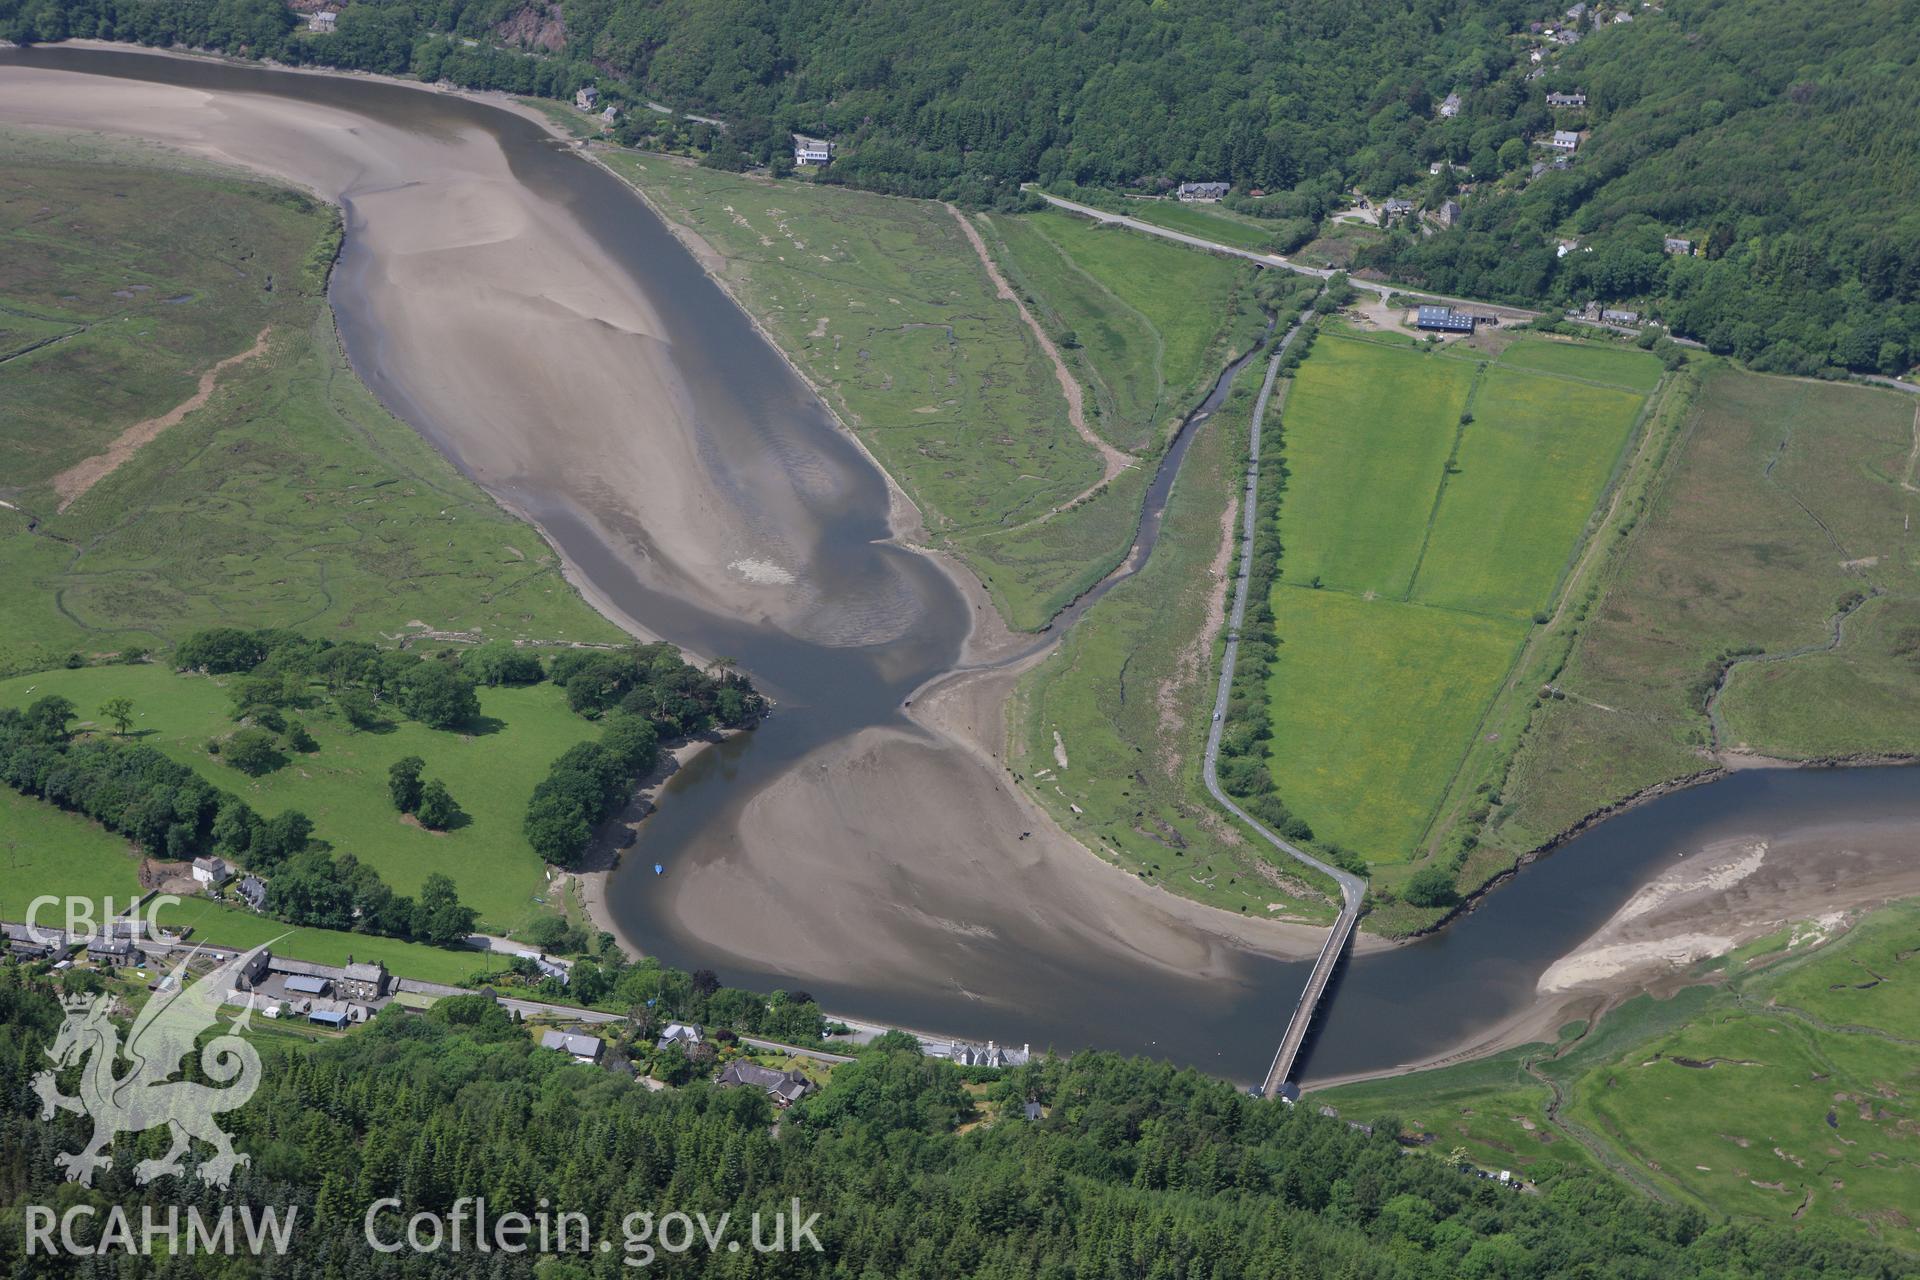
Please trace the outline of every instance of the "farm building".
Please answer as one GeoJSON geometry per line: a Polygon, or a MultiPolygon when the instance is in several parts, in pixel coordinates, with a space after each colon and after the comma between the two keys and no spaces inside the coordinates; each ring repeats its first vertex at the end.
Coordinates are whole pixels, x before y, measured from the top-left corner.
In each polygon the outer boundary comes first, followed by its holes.
{"type": "Polygon", "coordinates": [[[1450,306],[1422,305],[1416,309],[1416,327],[1422,330],[1470,334],[1474,332],[1476,321],[1474,316],[1453,310],[1450,306]]]}

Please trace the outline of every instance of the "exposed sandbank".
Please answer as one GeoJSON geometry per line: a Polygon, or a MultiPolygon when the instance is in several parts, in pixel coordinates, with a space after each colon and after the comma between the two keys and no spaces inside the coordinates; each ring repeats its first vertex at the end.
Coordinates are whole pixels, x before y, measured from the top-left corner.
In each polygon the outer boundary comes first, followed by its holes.
{"type": "Polygon", "coordinates": [[[1697,963],[1802,922],[1813,922],[1798,944],[1805,947],[1835,936],[1863,911],[1920,893],[1920,843],[1906,824],[1887,820],[1813,826],[1769,840],[1724,840],[1687,852],[1623,903],[1603,925],[1546,969],[1537,983],[1534,1001],[1501,1023],[1448,1051],[1389,1069],[1313,1080],[1315,1089],[1453,1064],[1529,1043],[1552,1041],[1558,1028],[1573,1020],[1592,1020],[1617,1003],[1646,992],[1665,997],[1681,987],[1718,978],[1695,973],[1697,963]]]}

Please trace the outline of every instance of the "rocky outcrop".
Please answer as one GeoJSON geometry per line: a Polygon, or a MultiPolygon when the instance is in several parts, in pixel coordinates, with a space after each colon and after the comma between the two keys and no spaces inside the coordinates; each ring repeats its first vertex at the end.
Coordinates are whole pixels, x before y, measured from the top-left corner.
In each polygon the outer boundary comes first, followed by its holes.
{"type": "Polygon", "coordinates": [[[525,5],[493,28],[494,32],[504,42],[511,46],[557,52],[565,47],[567,32],[560,5],[555,3],[525,5]]]}

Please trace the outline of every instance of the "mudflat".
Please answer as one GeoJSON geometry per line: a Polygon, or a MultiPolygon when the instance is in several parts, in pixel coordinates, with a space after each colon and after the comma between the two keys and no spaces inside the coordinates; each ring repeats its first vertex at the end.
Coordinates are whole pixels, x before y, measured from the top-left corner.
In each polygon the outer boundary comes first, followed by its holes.
{"type": "MultiPolygon", "coordinates": [[[[351,291],[382,331],[374,360],[408,402],[389,406],[429,433],[472,476],[510,506],[515,489],[559,489],[577,495],[580,509],[634,560],[636,573],[663,591],[730,613],[790,619],[801,602],[794,588],[809,539],[801,514],[770,484],[743,495],[738,477],[701,454],[689,398],[673,365],[671,331],[661,312],[562,204],[516,178],[498,141],[482,129],[410,128],[318,103],[15,66],[0,81],[0,117],[15,126],[124,134],[301,187],[346,210],[352,247],[342,269],[354,272],[351,291]],[[762,562],[791,566],[782,576],[750,572],[762,562]],[[735,518],[743,501],[755,511],[753,521],[735,518]]],[[[645,619],[621,620],[645,632],[645,619]]]]}

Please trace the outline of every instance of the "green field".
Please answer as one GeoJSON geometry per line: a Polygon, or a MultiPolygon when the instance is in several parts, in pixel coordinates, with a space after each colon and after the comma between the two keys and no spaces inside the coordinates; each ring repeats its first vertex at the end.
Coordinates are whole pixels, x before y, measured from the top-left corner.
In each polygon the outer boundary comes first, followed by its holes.
{"type": "Polygon", "coordinates": [[[139,898],[138,850],[93,822],[7,788],[0,788],[0,919],[22,923],[32,899],[46,895],[83,897],[98,903],[109,898],[119,905],[139,898]]]}
{"type": "Polygon", "coordinates": [[[1277,631],[1283,642],[1269,678],[1269,711],[1275,727],[1267,758],[1283,800],[1310,823],[1321,840],[1344,845],[1379,863],[1405,861],[1433,816],[1482,714],[1525,636],[1526,624],[1387,599],[1371,600],[1337,591],[1308,589],[1282,581],[1274,595],[1277,631]]]}
{"type": "Polygon", "coordinates": [[[1581,538],[1644,400],[1637,394],[1511,370],[1509,358],[1543,344],[1520,342],[1510,345],[1477,386],[1472,409],[1474,421],[1462,431],[1444,495],[1439,502],[1411,597],[1431,605],[1524,618],[1547,606],[1564,567],[1581,538]]]}
{"type": "Polygon", "coordinates": [[[1782,661],[1737,661],[1717,706],[1725,731],[1717,745],[1798,757],[1920,751],[1920,549],[1908,524],[1920,516],[1920,495],[1902,488],[1916,437],[1913,399],[1885,391],[1744,373],[1716,363],[1705,368],[1680,441],[1606,576],[1559,683],[1569,696],[1542,706],[1524,740],[1490,834],[1504,849],[1530,849],[1592,812],[1640,789],[1703,769],[1716,736],[1703,709],[1726,655],[1809,653],[1782,661]],[[1841,645],[1828,654],[1832,619],[1853,597],[1877,592],[1846,624],[1841,645]]]}
{"type": "Polygon", "coordinates": [[[1469,362],[1328,337],[1321,339],[1296,377],[1284,419],[1285,461],[1293,477],[1280,512],[1286,581],[1401,599],[1412,581],[1425,534],[1474,380],[1475,366],[1469,362]]]}
{"type": "Polygon", "coordinates": [[[1499,362],[1510,367],[1536,370],[1608,385],[1644,394],[1651,391],[1659,381],[1663,371],[1660,363],[1631,348],[1609,347],[1563,339],[1528,339],[1514,343],[1503,351],[1499,362]]]}
{"type": "MultiPolygon", "coordinates": [[[[22,922],[33,899],[44,895],[81,897],[100,905],[110,898],[118,911],[142,896],[138,880],[140,851],[91,821],[0,788],[0,913],[0,919],[22,922]]],[[[348,956],[361,960],[383,960],[391,970],[404,976],[458,985],[465,977],[500,967],[498,958],[477,952],[447,950],[383,937],[290,926],[207,898],[191,898],[159,911],[159,921],[167,929],[194,928],[194,940],[241,949],[272,941],[275,953],[316,963],[343,964],[348,956]]],[[[55,925],[63,912],[57,906],[40,923],[55,925]]]]}
{"type": "MultiPolygon", "coordinates": [[[[594,735],[591,726],[567,708],[563,691],[552,685],[480,689],[484,732],[472,734],[435,730],[403,719],[384,732],[354,731],[329,711],[296,712],[321,745],[311,754],[293,754],[284,766],[260,778],[250,778],[205,751],[207,740],[232,731],[229,700],[220,680],[175,674],[159,664],[52,671],[0,681],[0,706],[21,706],[46,695],[63,694],[77,705],[84,723],[108,697],[126,696],[134,702],[136,739],[191,767],[216,786],[239,795],[265,817],[293,807],[313,819],[318,837],[376,868],[397,893],[414,894],[428,875],[439,871],[454,879],[462,901],[478,910],[484,927],[505,932],[546,909],[544,869],[521,832],[527,801],[553,759],[569,747],[594,735]],[[386,770],[392,762],[410,754],[427,760],[426,776],[441,778],[472,821],[447,832],[431,832],[401,818],[386,795],[386,770]]],[[[21,833],[22,842],[58,832],[68,817],[44,808],[49,820],[21,833]]]]}
{"type": "Polygon", "coordinates": [[[1256,267],[1056,210],[1032,214],[992,219],[1005,265],[1056,334],[1072,332],[1079,347],[1074,356],[1083,380],[1092,387],[1103,434],[1122,448],[1137,450],[1156,445],[1170,426],[1198,402],[1232,354],[1247,349],[1259,329],[1248,295],[1256,267]]]}
{"type": "Polygon", "coordinates": [[[619,635],[565,584],[555,556],[531,528],[508,517],[406,426],[385,413],[347,369],[321,289],[338,238],[330,211],[300,195],[205,172],[154,169],[154,155],[80,143],[56,153],[51,144],[0,133],[0,314],[9,326],[4,347],[56,332],[66,337],[0,364],[0,507],[0,674],[51,666],[71,653],[157,647],[211,623],[291,626],[338,636],[399,635],[413,625],[510,637],[611,640],[619,635]],[[248,348],[270,329],[266,354],[225,371],[206,404],[144,446],[61,513],[53,476],[103,451],[128,426],[163,415],[193,395],[202,372],[248,348]]]}
{"type": "Polygon", "coordinates": [[[1445,1157],[1457,1146],[1483,1167],[1509,1167],[1547,1183],[1562,1169],[1584,1166],[1615,1169],[1656,1194],[1739,1219],[1792,1223],[1805,1230],[1834,1231],[1913,1248],[1913,1170],[1920,1165],[1920,1115],[1914,1031],[1920,1024],[1920,988],[1908,971],[1920,962],[1920,902],[1908,901],[1871,913],[1840,939],[1810,953],[1786,950],[1787,932],[1736,953],[1724,985],[1688,987],[1666,1002],[1640,997],[1607,1014],[1594,1029],[1570,1027],[1558,1046],[1535,1045],[1460,1066],[1316,1092],[1311,1099],[1336,1106],[1346,1118],[1398,1117],[1404,1132],[1435,1138],[1426,1150],[1445,1157]],[[1549,1079],[1565,1098],[1552,1107],[1549,1079]]]}
{"type": "Polygon", "coordinates": [[[1333,898],[1325,885],[1309,885],[1292,865],[1277,869],[1206,797],[1199,775],[1217,666],[1213,612],[1223,599],[1223,579],[1213,576],[1225,538],[1223,517],[1235,509],[1251,411],[1263,366],[1245,369],[1226,407],[1210,420],[1187,453],[1153,557],[1141,574],[1115,588],[1065,637],[1056,653],[1022,677],[1011,713],[1011,765],[1064,828],[1117,865],[1169,891],[1229,910],[1280,918],[1327,918],[1333,898]],[[1055,734],[1070,763],[1061,769],[1055,754],[1055,734]]]}
{"type": "MultiPolygon", "coordinates": [[[[1584,359],[1577,347],[1542,362],[1532,338],[1510,343],[1495,363],[1469,350],[1383,343],[1331,331],[1322,336],[1298,374],[1284,414],[1282,445],[1289,478],[1278,519],[1284,560],[1273,598],[1280,649],[1269,676],[1269,763],[1281,798],[1324,842],[1346,846],[1376,864],[1415,861],[1488,712],[1533,625],[1536,612],[1546,610],[1621,457],[1643,397],[1559,371],[1584,359]]],[[[1592,367],[1612,369],[1617,351],[1598,348],[1592,367]]],[[[1656,368],[1650,356],[1623,353],[1656,368]]]]}

